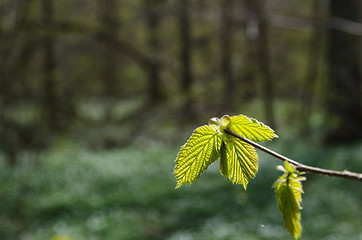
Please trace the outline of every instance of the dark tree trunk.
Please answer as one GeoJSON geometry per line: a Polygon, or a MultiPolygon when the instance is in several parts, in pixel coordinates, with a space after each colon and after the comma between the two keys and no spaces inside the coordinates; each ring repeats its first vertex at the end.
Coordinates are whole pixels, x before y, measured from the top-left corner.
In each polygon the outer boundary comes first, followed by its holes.
{"type": "Polygon", "coordinates": [[[57,91],[57,86],[55,76],[55,70],[56,66],[55,53],[54,44],[55,46],[54,36],[52,31],[53,23],[53,0],[42,0],[42,22],[44,30],[43,43],[43,72],[44,80],[43,91],[44,97],[43,99],[45,120],[48,128],[52,130],[59,130],[58,114],[57,91]]]}
{"type": "Polygon", "coordinates": [[[179,17],[180,35],[180,43],[181,47],[180,51],[181,73],[181,87],[183,96],[185,99],[183,114],[187,117],[191,117],[194,115],[194,111],[192,102],[193,102],[192,98],[191,89],[193,77],[192,74],[192,62],[191,64],[192,58],[192,32],[190,20],[190,0],[181,0],[180,3],[179,17]]]}
{"type": "Polygon", "coordinates": [[[148,97],[151,105],[159,103],[163,98],[161,87],[160,64],[159,65],[160,59],[160,51],[161,51],[159,35],[160,35],[160,19],[161,21],[160,15],[159,6],[161,6],[163,1],[161,0],[144,0],[145,11],[146,15],[146,21],[148,29],[148,38],[149,54],[153,60],[153,64],[149,65],[147,70],[148,78],[148,97]]]}
{"type": "MultiPolygon", "coordinates": [[[[358,139],[362,139],[362,109],[361,86],[360,50],[362,37],[331,28],[329,32],[328,60],[329,64],[329,72],[328,95],[327,102],[328,118],[331,125],[326,138],[326,142],[343,142],[358,139]]],[[[359,22],[361,9],[361,0],[355,0],[343,1],[335,0],[330,0],[330,17],[336,19],[344,19],[359,22]]]]}
{"type": "Polygon", "coordinates": [[[249,101],[256,96],[257,92],[257,77],[258,67],[256,66],[257,60],[257,46],[256,42],[258,37],[258,17],[256,13],[255,4],[254,0],[244,0],[241,6],[237,7],[244,9],[245,13],[245,22],[242,23],[245,29],[245,34],[246,38],[245,43],[245,47],[243,51],[244,55],[244,64],[241,66],[239,75],[242,83],[242,87],[240,91],[242,97],[242,101],[245,102],[249,101]]]}
{"type": "Polygon", "coordinates": [[[267,123],[271,126],[275,128],[274,105],[274,89],[271,71],[270,60],[269,39],[265,7],[267,1],[261,0],[255,0],[252,4],[252,8],[254,8],[256,19],[257,27],[255,35],[257,46],[257,58],[259,70],[262,86],[262,96],[264,104],[264,112],[267,123]]]}
{"type": "Polygon", "coordinates": [[[12,167],[16,166],[18,159],[18,154],[23,146],[19,146],[19,132],[21,132],[20,127],[17,120],[20,120],[10,115],[13,106],[20,101],[23,100],[21,94],[26,90],[25,81],[26,77],[22,70],[26,68],[29,58],[24,57],[24,52],[29,52],[34,53],[37,49],[27,42],[23,43],[24,42],[19,40],[22,33],[21,30],[27,18],[29,11],[28,7],[31,1],[8,1],[2,5],[6,10],[7,17],[3,16],[3,20],[7,19],[8,26],[3,25],[0,47],[1,56],[0,59],[0,151],[2,151],[6,157],[7,164],[12,167]],[[17,55],[16,43],[21,43],[23,44],[22,48],[19,54],[17,55]],[[16,88],[20,84],[21,88],[16,88]],[[11,19],[15,16],[15,19],[11,19]]]}
{"type": "MultiPolygon", "coordinates": [[[[101,56],[102,60],[101,73],[101,80],[103,83],[103,91],[104,99],[106,102],[106,119],[110,120],[111,116],[111,112],[117,92],[118,88],[117,75],[117,66],[116,55],[113,46],[109,44],[105,39],[108,39],[103,37],[104,38],[100,38],[101,48],[101,56]]],[[[101,36],[105,36],[113,38],[117,38],[118,28],[118,18],[117,14],[118,8],[117,0],[98,0],[98,17],[100,25],[100,32],[101,36]]]]}
{"type": "MultiPolygon", "coordinates": [[[[317,82],[319,65],[319,58],[321,54],[321,49],[323,41],[324,33],[323,35],[315,25],[314,31],[311,36],[308,47],[307,52],[308,56],[307,57],[306,77],[302,85],[300,94],[301,98],[301,103],[300,110],[298,115],[299,119],[303,119],[302,124],[302,129],[305,134],[309,131],[310,121],[310,117],[313,107],[315,88],[317,82]]],[[[315,0],[312,4],[313,13],[312,14],[312,19],[317,22],[320,18],[321,6],[320,0],[315,0]]]]}
{"type": "Polygon", "coordinates": [[[3,151],[6,157],[7,164],[12,167],[16,165],[17,159],[16,149],[17,147],[17,136],[15,131],[13,127],[9,122],[6,112],[7,112],[9,107],[14,99],[13,98],[11,88],[12,90],[11,82],[6,73],[6,72],[1,71],[0,84],[0,143],[0,151],[3,151]]]}
{"type": "Polygon", "coordinates": [[[235,92],[235,86],[233,74],[232,61],[232,48],[233,26],[232,28],[233,20],[232,14],[233,6],[233,0],[223,0],[222,3],[221,28],[220,34],[221,46],[221,70],[223,78],[225,83],[224,96],[222,102],[222,108],[225,112],[225,110],[232,110],[233,108],[235,92]]]}

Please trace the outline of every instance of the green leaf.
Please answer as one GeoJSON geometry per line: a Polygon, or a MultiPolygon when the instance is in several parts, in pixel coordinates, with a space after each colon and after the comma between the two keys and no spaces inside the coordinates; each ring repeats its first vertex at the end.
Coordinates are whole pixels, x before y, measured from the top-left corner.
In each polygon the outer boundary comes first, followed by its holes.
{"type": "Polygon", "coordinates": [[[254,148],[250,145],[240,140],[236,139],[233,143],[225,144],[225,148],[227,161],[227,171],[223,172],[226,173],[229,179],[235,184],[242,184],[245,190],[249,181],[249,180],[255,176],[258,170],[258,161],[257,163],[258,158],[257,154],[254,148]]]}
{"type": "Polygon", "coordinates": [[[276,195],[277,195],[280,212],[282,213],[285,224],[285,226],[290,233],[294,239],[298,239],[300,237],[301,233],[300,215],[299,208],[299,203],[296,197],[295,196],[293,189],[284,182],[279,185],[276,190],[276,195]]]}
{"type": "Polygon", "coordinates": [[[240,135],[253,141],[259,142],[262,141],[267,141],[278,137],[272,129],[268,126],[257,120],[253,118],[248,117],[244,115],[239,115],[237,116],[232,116],[231,119],[231,124],[230,130],[240,135]]]}
{"type": "Polygon", "coordinates": [[[275,189],[276,195],[278,202],[279,209],[282,215],[284,220],[285,226],[290,233],[294,239],[298,239],[301,235],[302,230],[300,220],[301,216],[300,215],[301,204],[302,200],[301,195],[303,192],[301,181],[306,179],[303,177],[299,177],[300,173],[293,168],[294,167],[285,162],[285,169],[281,166],[277,167],[285,173],[272,185],[275,189]],[[293,170],[295,172],[290,172],[293,170]]]}
{"type": "Polygon", "coordinates": [[[177,179],[177,183],[176,188],[180,187],[183,184],[189,184],[195,181],[208,166],[219,157],[219,150],[221,146],[221,138],[219,134],[213,129],[209,126],[205,125],[196,129],[185,145],[181,147],[181,149],[176,159],[176,166],[174,170],[174,173],[177,179]]]}

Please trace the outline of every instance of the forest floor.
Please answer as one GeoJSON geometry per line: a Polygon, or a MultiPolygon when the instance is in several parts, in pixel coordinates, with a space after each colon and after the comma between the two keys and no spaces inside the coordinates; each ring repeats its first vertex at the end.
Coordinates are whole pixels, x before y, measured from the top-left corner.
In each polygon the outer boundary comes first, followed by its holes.
{"type": "MultiPolygon", "coordinates": [[[[22,154],[19,166],[11,169],[1,159],[0,164],[0,239],[41,240],[47,239],[62,240],[167,239],[171,240],[192,239],[291,239],[284,227],[271,186],[281,173],[274,168],[281,163],[263,153],[259,152],[260,169],[255,179],[251,180],[247,191],[225,179],[218,172],[218,161],[211,165],[194,184],[175,189],[176,182],[173,174],[174,160],[184,139],[180,139],[178,143],[163,141],[142,140],[134,142],[122,148],[98,149],[87,147],[74,140],[59,140],[47,152],[22,154]]],[[[339,239],[362,240],[362,193],[361,182],[307,174],[304,186],[302,218],[303,231],[302,239],[339,239]]],[[[362,143],[336,147],[324,147],[306,143],[291,146],[289,141],[280,139],[264,145],[301,162],[321,167],[341,170],[346,169],[362,172],[362,143]]]]}

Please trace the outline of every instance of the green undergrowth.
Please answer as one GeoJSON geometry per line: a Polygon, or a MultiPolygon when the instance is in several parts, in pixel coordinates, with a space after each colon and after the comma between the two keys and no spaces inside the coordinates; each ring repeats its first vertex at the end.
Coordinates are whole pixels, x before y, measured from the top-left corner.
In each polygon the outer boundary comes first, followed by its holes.
{"type": "MultiPolygon", "coordinates": [[[[176,183],[173,174],[174,160],[180,145],[149,141],[136,142],[122,149],[117,148],[109,150],[89,149],[69,140],[55,145],[49,151],[37,155],[25,154],[21,155],[21,164],[13,170],[7,167],[2,158],[0,162],[0,239],[40,240],[68,238],[72,240],[112,239],[170,239],[174,240],[189,239],[290,239],[289,235],[283,226],[272,186],[279,173],[274,169],[280,162],[258,151],[260,162],[259,177],[251,180],[246,191],[240,186],[232,185],[219,176],[218,161],[210,166],[200,179],[191,186],[174,189],[176,183]]],[[[302,239],[362,239],[362,231],[360,225],[362,221],[362,194],[360,182],[307,174],[308,180],[304,185],[302,218],[303,232],[302,239]]],[[[343,170],[347,169],[362,172],[362,144],[328,148],[304,144],[294,146],[288,141],[278,140],[272,143],[263,144],[298,161],[321,167],[343,170]]]]}

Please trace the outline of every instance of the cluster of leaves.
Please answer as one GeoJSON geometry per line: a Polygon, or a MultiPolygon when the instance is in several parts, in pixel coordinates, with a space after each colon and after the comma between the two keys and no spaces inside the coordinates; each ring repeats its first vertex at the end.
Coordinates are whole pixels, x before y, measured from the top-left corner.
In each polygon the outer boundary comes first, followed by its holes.
{"type": "MultiPolygon", "coordinates": [[[[224,130],[228,129],[252,141],[258,142],[271,140],[278,137],[270,127],[257,120],[244,115],[232,116],[224,115],[221,119],[217,118],[210,118],[209,124],[197,128],[188,140],[182,147],[176,159],[176,165],[174,171],[177,181],[176,189],[183,184],[190,184],[200,177],[201,173],[207,169],[210,164],[219,159],[220,167],[220,174],[229,179],[234,184],[242,184],[245,190],[250,179],[254,178],[258,170],[258,157],[254,147],[247,143],[226,133],[224,130]]],[[[290,232],[294,239],[299,238],[301,233],[300,214],[301,193],[303,192],[300,181],[305,179],[298,176],[301,174],[286,162],[285,167],[278,166],[284,173],[274,184],[280,210],[283,216],[287,230],[290,232]]]]}
{"type": "Polygon", "coordinates": [[[278,137],[271,128],[254,119],[241,115],[230,117],[226,115],[220,119],[216,118],[210,119],[209,124],[197,128],[184,146],[182,146],[176,160],[176,166],[174,172],[177,179],[177,188],[184,184],[189,184],[195,181],[208,166],[220,157],[220,172],[224,177],[228,177],[234,184],[242,184],[246,190],[249,180],[255,176],[258,170],[258,157],[254,148],[250,145],[225,133],[224,130],[229,129],[253,141],[266,141],[278,137]]]}

